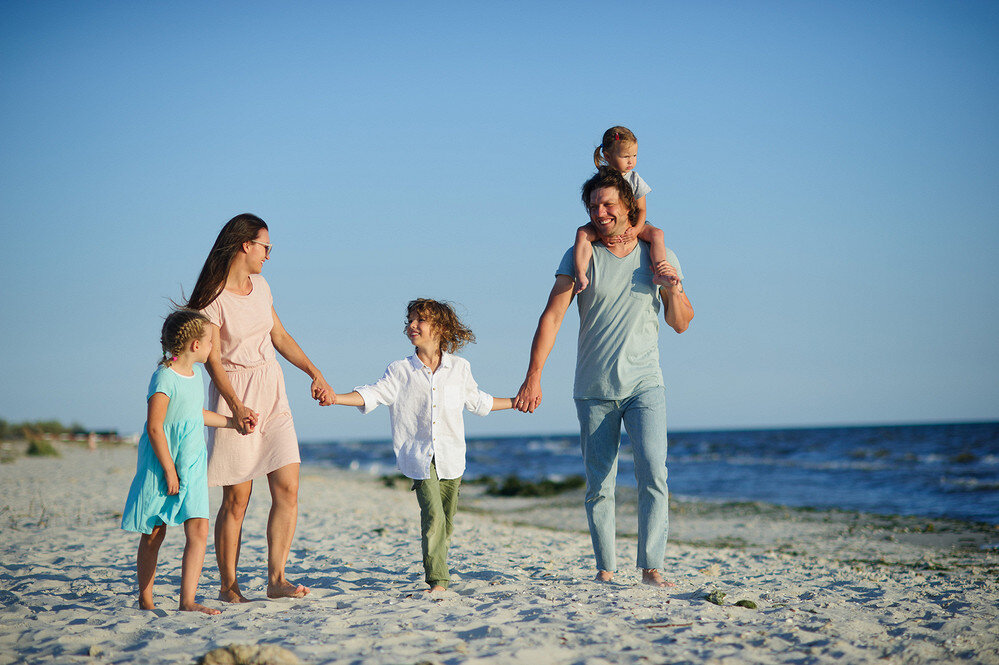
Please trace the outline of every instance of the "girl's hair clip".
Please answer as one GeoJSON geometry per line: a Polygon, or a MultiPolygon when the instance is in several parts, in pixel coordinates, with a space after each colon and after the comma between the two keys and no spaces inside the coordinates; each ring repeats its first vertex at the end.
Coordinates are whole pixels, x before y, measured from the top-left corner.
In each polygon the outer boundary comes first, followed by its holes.
{"type": "Polygon", "coordinates": [[[176,362],[178,358],[176,357],[178,356],[174,356],[171,358],[171,362],[176,362]]]}
{"type": "Polygon", "coordinates": [[[619,133],[615,133],[614,135],[614,139],[615,141],[619,141],[620,139],[620,135],[619,133]]]}

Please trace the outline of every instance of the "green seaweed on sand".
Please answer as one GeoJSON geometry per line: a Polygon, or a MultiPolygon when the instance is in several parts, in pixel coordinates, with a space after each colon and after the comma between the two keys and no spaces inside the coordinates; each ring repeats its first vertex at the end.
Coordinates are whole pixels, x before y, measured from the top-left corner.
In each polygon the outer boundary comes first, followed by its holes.
{"type": "Polygon", "coordinates": [[[485,478],[479,481],[486,485],[486,494],[494,496],[513,497],[548,497],[585,487],[585,479],[578,475],[573,475],[561,480],[543,479],[539,481],[529,481],[523,480],[513,475],[509,475],[500,484],[491,478],[485,478]]]}
{"type": "Polygon", "coordinates": [[[704,599],[711,603],[719,606],[724,605],[724,599],[727,594],[718,590],[714,590],[704,596],[704,599]]]}

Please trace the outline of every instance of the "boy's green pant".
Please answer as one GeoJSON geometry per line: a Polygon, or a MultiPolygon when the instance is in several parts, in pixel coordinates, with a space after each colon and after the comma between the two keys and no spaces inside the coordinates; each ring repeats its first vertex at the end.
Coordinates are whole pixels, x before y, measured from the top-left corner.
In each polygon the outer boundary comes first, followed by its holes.
{"type": "Polygon", "coordinates": [[[431,586],[439,585],[445,588],[449,586],[449,570],[447,564],[447,552],[453,530],[453,520],[457,507],[461,478],[440,480],[437,475],[435,464],[431,463],[431,477],[423,480],[414,480],[413,485],[421,511],[421,540],[426,582],[431,586]]]}

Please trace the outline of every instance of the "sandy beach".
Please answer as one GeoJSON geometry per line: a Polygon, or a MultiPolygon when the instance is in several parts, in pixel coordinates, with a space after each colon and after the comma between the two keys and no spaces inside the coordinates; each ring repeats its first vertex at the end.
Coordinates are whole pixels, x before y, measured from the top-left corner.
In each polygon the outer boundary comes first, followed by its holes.
{"type": "MultiPolygon", "coordinates": [[[[168,530],[157,576],[157,611],[136,609],[134,558],[138,538],[117,528],[136,459],[133,446],[107,446],[94,452],[64,444],[61,458],[17,457],[0,468],[0,663],[190,663],[211,649],[233,643],[274,644],[290,650],[304,663],[513,663],[596,664],[617,663],[999,663],[999,531],[995,527],[937,520],[791,509],[754,503],[724,504],[678,502],[673,506],[665,576],[677,584],[667,591],[643,586],[634,567],[634,503],[625,490],[619,502],[619,570],[614,584],[595,584],[591,548],[579,492],[544,499],[488,498],[479,486],[464,486],[450,560],[454,574],[451,590],[439,595],[425,594],[419,555],[419,511],[412,493],[368,476],[318,467],[302,467],[299,526],[289,562],[289,577],[312,588],[308,598],[265,601],[265,520],[269,503],[265,484],[257,483],[244,528],[241,586],[256,602],[234,607],[215,601],[217,576],[211,544],[200,588],[203,603],[223,610],[215,617],[177,611],[183,531],[168,530]],[[734,604],[745,599],[756,609],[734,604]]],[[[212,490],[212,508],[218,507],[220,492],[212,490]]]]}

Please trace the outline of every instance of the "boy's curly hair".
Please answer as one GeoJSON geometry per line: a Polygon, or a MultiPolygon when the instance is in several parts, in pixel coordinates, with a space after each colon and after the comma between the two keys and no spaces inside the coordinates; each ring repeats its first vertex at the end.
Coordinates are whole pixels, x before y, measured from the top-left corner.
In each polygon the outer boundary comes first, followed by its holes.
{"type": "Polygon", "coordinates": [[[454,353],[467,344],[475,342],[475,337],[471,330],[461,322],[450,303],[424,298],[419,298],[409,302],[407,306],[406,324],[413,315],[421,315],[431,323],[441,340],[440,344],[442,352],[454,353]]]}

